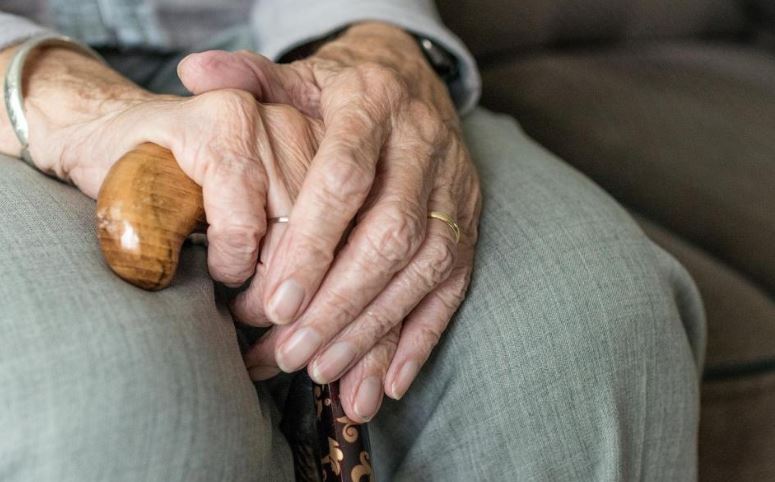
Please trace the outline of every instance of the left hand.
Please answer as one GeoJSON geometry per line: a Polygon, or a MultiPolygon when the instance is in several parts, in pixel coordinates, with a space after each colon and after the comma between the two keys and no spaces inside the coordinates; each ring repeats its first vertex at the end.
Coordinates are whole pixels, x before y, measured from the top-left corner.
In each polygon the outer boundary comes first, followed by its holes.
{"type": "Polygon", "coordinates": [[[290,223],[269,258],[264,280],[238,297],[233,310],[244,321],[260,323],[268,319],[279,325],[260,341],[245,358],[255,377],[262,378],[276,374],[275,365],[288,373],[309,365],[310,376],[321,384],[341,378],[343,408],[354,421],[367,421],[377,413],[384,392],[398,400],[406,392],[464,298],[472,270],[481,200],[476,170],[463,143],[459,120],[445,86],[431,69],[413,38],[400,29],[379,23],[355,25],[307,59],[281,66],[251,52],[207,52],[186,57],[179,66],[180,79],[195,94],[229,87],[251,91],[260,101],[289,104],[324,123],[323,138],[290,216],[290,223]],[[462,233],[459,244],[448,224],[427,219],[431,211],[445,212],[458,222],[462,233]],[[355,224],[344,246],[339,244],[355,220],[355,224]]]}

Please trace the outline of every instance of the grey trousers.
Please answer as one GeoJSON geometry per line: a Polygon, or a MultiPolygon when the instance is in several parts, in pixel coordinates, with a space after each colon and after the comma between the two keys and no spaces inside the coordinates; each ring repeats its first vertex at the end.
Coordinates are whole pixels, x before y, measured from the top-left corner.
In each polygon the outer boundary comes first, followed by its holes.
{"type": "MultiPolygon", "coordinates": [[[[376,472],[381,481],[620,480],[678,481],[695,479],[699,381],[704,342],[704,321],[700,299],[684,268],[646,239],[624,210],[595,185],[528,139],[513,120],[478,109],[464,121],[468,142],[481,173],[485,199],[475,274],[469,295],[415,385],[402,402],[387,402],[371,426],[376,472]]],[[[293,479],[289,448],[278,430],[279,412],[266,384],[252,384],[243,365],[232,320],[208,279],[203,248],[187,247],[174,287],[158,294],[139,291],[116,278],[103,264],[94,234],[94,203],[76,190],[41,175],[15,159],[0,159],[0,481],[280,481],[293,479]]]]}

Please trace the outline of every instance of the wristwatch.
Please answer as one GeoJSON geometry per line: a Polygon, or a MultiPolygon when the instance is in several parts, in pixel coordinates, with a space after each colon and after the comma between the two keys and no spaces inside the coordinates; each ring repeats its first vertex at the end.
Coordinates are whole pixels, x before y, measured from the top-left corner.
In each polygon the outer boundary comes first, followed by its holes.
{"type": "MultiPolygon", "coordinates": [[[[458,79],[460,75],[459,63],[457,58],[431,39],[418,35],[413,34],[424,56],[439,77],[448,84],[458,79]]],[[[306,58],[312,55],[321,47],[325,44],[334,40],[342,34],[346,29],[342,29],[325,37],[305,44],[295,48],[283,55],[279,62],[282,63],[288,63],[306,58]]]]}
{"type": "Polygon", "coordinates": [[[458,59],[434,41],[425,37],[414,35],[424,56],[440,78],[448,84],[455,81],[459,78],[460,74],[458,59]]]}

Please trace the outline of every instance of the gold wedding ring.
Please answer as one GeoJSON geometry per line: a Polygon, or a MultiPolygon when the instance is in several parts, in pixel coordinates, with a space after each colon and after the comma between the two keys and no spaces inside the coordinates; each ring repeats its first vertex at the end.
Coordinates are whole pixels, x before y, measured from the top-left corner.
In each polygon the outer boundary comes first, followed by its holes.
{"type": "MultiPolygon", "coordinates": [[[[443,212],[437,211],[431,211],[428,216],[429,219],[434,219],[442,221],[450,227],[454,235],[456,243],[459,243],[461,235],[461,231],[459,226],[455,220],[449,215],[443,212]]],[[[267,221],[271,224],[285,224],[289,222],[289,216],[272,217],[267,221]]]]}
{"type": "Polygon", "coordinates": [[[443,212],[437,211],[432,211],[428,214],[429,219],[434,219],[439,220],[445,223],[450,227],[454,234],[456,243],[459,243],[461,235],[461,231],[459,226],[455,220],[449,215],[443,212]]]}

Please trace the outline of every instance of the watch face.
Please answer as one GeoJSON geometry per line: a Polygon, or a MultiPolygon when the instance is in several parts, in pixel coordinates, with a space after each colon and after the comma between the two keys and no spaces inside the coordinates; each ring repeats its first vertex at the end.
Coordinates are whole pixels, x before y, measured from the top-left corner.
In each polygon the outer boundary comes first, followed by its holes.
{"type": "Polygon", "coordinates": [[[457,58],[438,45],[430,39],[417,37],[419,44],[426,58],[436,72],[444,81],[449,82],[456,80],[459,76],[459,71],[457,58]]]}

